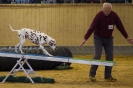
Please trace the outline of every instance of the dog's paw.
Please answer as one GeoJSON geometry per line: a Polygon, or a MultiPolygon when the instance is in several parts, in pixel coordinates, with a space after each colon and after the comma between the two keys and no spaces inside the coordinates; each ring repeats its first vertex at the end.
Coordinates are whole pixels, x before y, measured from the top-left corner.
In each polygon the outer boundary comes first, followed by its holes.
{"type": "Polygon", "coordinates": [[[48,56],[52,57],[54,55],[49,54],[48,56]]]}
{"type": "Polygon", "coordinates": [[[23,52],[21,52],[21,54],[26,54],[23,52]]]}
{"type": "Polygon", "coordinates": [[[16,53],[20,53],[19,52],[15,50],[16,53]]]}

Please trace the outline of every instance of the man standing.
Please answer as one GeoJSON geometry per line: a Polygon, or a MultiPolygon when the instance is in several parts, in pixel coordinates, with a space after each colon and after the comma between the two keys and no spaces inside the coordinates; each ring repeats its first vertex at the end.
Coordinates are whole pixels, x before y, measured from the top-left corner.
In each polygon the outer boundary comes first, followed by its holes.
{"type": "MultiPolygon", "coordinates": [[[[114,25],[116,25],[117,28],[125,38],[130,44],[133,44],[133,39],[128,37],[128,35],[118,15],[113,11],[112,10],[112,5],[109,3],[104,3],[103,6],[103,10],[98,13],[97,13],[92,22],[90,26],[90,27],[86,33],[84,37],[84,39],[81,43],[80,46],[82,46],[87,40],[91,35],[94,31],[94,45],[95,49],[94,58],[92,59],[100,60],[102,52],[102,47],[104,48],[105,52],[106,60],[111,61],[113,61],[113,38],[112,33],[114,29],[114,25]]],[[[112,67],[110,66],[105,66],[105,68],[104,77],[105,81],[113,82],[117,80],[116,79],[112,77],[111,72],[112,74],[112,67]]],[[[92,65],[90,69],[90,74],[89,72],[90,80],[92,81],[96,81],[95,74],[96,76],[96,72],[98,68],[98,65],[92,65]]]]}

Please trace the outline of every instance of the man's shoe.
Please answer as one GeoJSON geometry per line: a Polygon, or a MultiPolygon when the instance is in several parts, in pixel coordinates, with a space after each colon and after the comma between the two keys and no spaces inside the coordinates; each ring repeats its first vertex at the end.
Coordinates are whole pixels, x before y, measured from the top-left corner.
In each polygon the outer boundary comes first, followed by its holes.
{"type": "Polygon", "coordinates": [[[96,80],[96,78],[91,76],[89,77],[90,81],[95,82],[96,80]]]}
{"type": "Polygon", "coordinates": [[[105,78],[105,82],[114,82],[118,80],[112,77],[110,78],[105,78]]]}

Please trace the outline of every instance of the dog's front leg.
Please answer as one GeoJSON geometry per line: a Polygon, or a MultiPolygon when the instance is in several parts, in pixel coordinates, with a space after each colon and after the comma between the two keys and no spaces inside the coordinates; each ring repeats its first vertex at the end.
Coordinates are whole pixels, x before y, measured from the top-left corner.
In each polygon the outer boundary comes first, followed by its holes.
{"type": "Polygon", "coordinates": [[[40,47],[45,55],[52,56],[54,55],[49,54],[46,50],[42,44],[40,44],[40,47]]]}

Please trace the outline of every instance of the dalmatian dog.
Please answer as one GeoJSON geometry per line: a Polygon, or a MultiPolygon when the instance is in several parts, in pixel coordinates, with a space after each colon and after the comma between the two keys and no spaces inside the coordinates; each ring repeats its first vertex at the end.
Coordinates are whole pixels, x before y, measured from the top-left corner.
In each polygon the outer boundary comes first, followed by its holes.
{"type": "Polygon", "coordinates": [[[25,53],[22,51],[22,47],[26,39],[28,39],[33,43],[39,45],[44,54],[50,56],[54,56],[52,55],[46,51],[46,49],[44,47],[45,44],[48,44],[54,51],[56,47],[56,43],[55,39],[52,38],[46,34],[39,31],[37,31],[27,28],[23,28],[19,30],[15,30],[11,27],[10,23],[9,25],[10,29],[15,32],[18,32],[18,37],[20,40],[20,42],[19,43],[15,45],[15,52],[17,52],[18,54],[17,48],[19,48],[19,51],[23,54],[25,53]]]}

